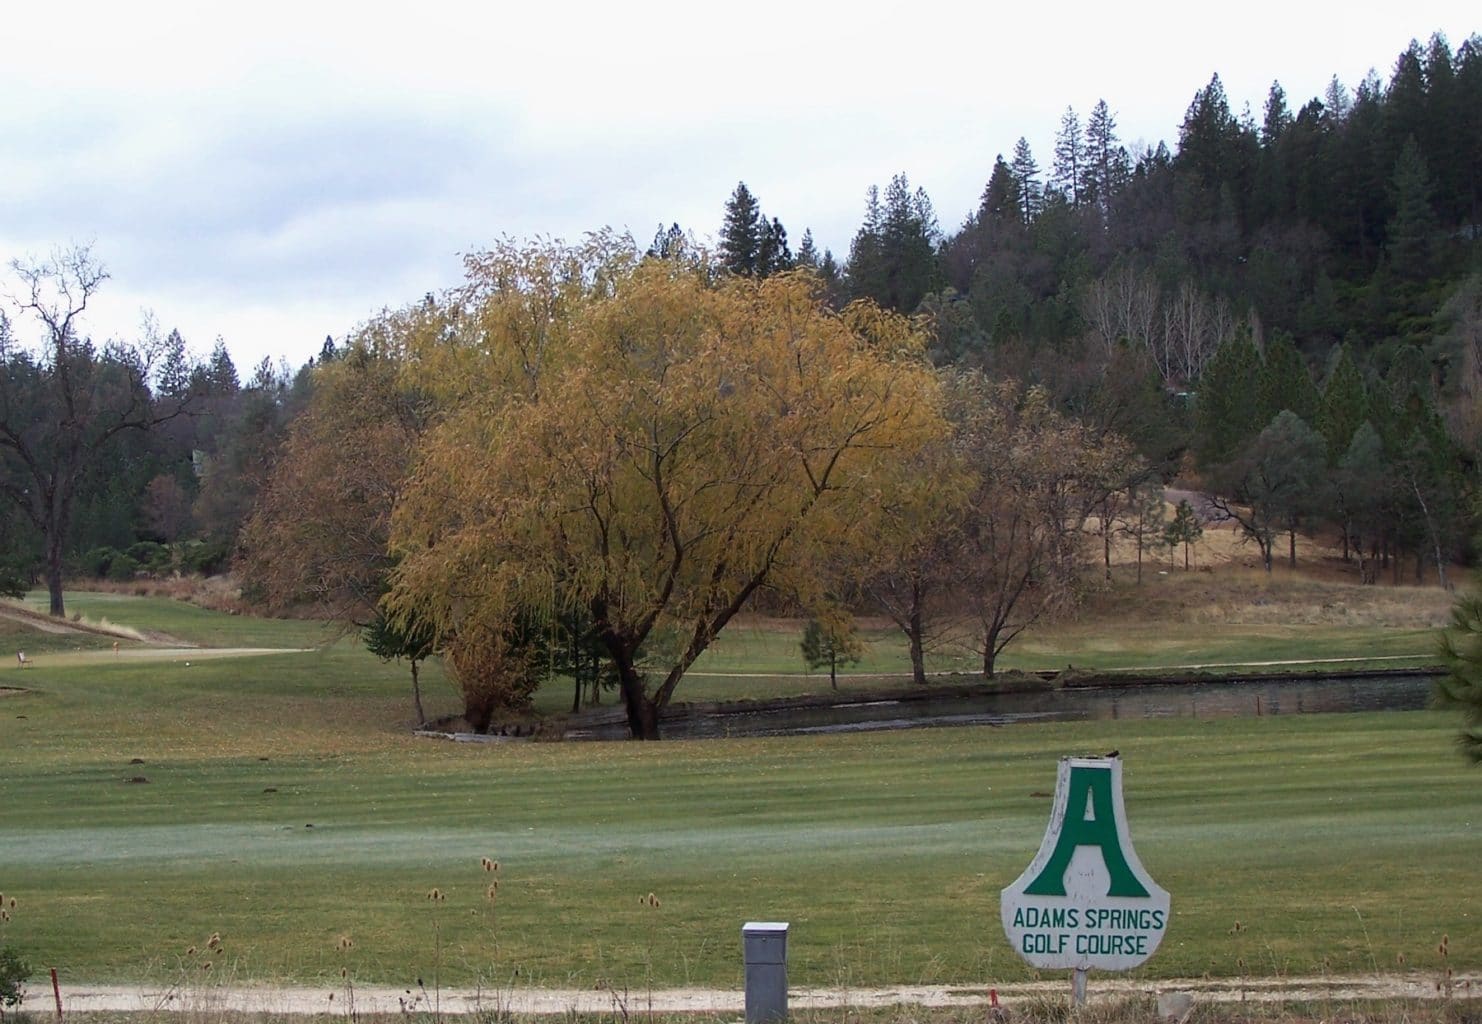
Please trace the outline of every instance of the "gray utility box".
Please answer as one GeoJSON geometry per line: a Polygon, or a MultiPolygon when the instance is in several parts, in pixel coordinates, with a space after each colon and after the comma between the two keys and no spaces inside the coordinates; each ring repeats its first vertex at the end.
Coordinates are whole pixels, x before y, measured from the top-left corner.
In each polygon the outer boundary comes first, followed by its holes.
{"type": "Polygon", "coordinates": [[[786,970],[788,922],[749,922],[743,925],[742,932],[745,972],[745,1019],[748,1024],[764,1024],[785,1020],[788,1013],[787,974],[786,970]]]}

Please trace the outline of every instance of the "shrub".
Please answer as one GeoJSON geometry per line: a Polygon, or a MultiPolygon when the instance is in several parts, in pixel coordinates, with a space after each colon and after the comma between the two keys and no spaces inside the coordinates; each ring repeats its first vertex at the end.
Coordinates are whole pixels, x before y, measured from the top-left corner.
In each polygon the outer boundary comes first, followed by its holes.
{"type": "Polygon", "coordinates": [[[230,546],[222,542],[193,541],[185,544],[180,556],[182,570],[206,575],[214,575],[224,568],[230,554],[230,546]]]}
{"type": "Polygon", "coordinates": [[[118,553],[111,561],[107,570],[107,578],[113,581],[129,581],[133,580],[139,568],[139,562],[127,554],[118,553]]]}
{"type": "Polygon", "coordinates": [[[30,976],[31,968],[12,947],[0,947],[0,1010],[8,1010],[13,1012],[18,1009],[25,992],[25,983],[30,976]]]}
{"type": "Polygon", "coordinates": [[[152,572],[156,572],[168,567],[171,560],[171,555],[167,546],[158,543],[146,541],[142,541],[131,545],[125,553],[141,566],[152,572]]]}
{"type": "Polygon", "coordinates": [[[115,548],[105,546],[92,549],[79,556],[77,562],[80,573],[97,578],[108,577],[112,562],[121,555],[115,548]]]}
{"type": "Polygon", "coordinates": [[[30,582],[28,573],[20,566],[13,563],[0,561],[0,597],[21,598],[29,588],[30,582]]]}

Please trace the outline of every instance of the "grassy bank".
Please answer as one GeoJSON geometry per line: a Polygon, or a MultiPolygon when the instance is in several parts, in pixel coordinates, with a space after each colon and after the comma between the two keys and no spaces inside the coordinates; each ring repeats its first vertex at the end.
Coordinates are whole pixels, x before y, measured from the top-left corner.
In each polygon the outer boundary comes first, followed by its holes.
{"type": "MultiPolygon", "coordinates": [[[[343,644],[310,653],[192,662],[129,663],[123,659],[25,670],[27,693],[0,698],[0,890],[19,904],[2,938],[73,978],[142,979],[201,969],[206,936],[220,931],[226,950],[208,956],[238,977],[321,981],[351,967],[362,980],[404,985],[437,972],[444,984],[519,975],[528,984],[732,984],[738,976],[738,926],[749,918],[791,920],[794,985],[1017,979],[1030,973],[1005,944],[997,920],[997,892],[1031,859],[1045,826],[1058,755],[1121,749],[1133,835],[1147,868],[1174,896],[1173,924],[1145,976],[1178,976],[1462,969],[1482,964],[1475,866],[1482,855],[1482,793],[1452,750],[1453,716],[1433,712],[1205,721],[1105,722],[748,741],[470,746],[411,739],[406,673],[343,644]]],[[[266,622],[110,598],[113,620],[232,645],[301,646],[314,626],[266,622]]],[[[436,710],[453,710],[451,693],[433,682],[436,710]]]]}

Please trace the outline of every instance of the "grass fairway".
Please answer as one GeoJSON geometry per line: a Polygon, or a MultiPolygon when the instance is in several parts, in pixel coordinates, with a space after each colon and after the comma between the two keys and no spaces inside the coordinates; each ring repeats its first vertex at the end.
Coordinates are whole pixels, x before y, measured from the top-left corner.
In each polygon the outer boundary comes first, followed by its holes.
{"type": "MultiPolygon", "coordinates": [[[[120,659],[6,672],[0,684],[25,683],[30,692],[0,698],[0,890],[18,903],[0,938],[73,980],[139,980],[199,971],[205,937],[220,931],[226,946],[212,966],[240,978],[328,980],[348,965],[363,982],[463,984],[481,979],[550,985],[737,984],[740,924],[747,919],[791,920],[793,985],[1012,980],[1031,973],[1007,947],[997,920],[997,893],[1031,860],[1045,827],[1058,755],[1121,749],[1132,833],[1145,865],[1173,895],[1173,923],[1143,975],[1182,976],[1442,969],[1437,943],[1448,934],[1449,967],[1474,970],[1482,963],[1477,864],[1482,863],[1482,792],[1451,746],[1457,718],[1432,712],[1201,721],[1103,722],[744,741],[466,745],[411,739],[407,674],[344,644],[309,653],[146,664],[120,659]],[[489,902],[482,856],[499,860],[497,901],[489,902]]],[[[110,620],[230,645],[297,647],[315,627],[214,615],[171,602],[108,598],[110,620]]],[[[434,710],[453,710],[451,695],[434,679],[434,710]]]]}

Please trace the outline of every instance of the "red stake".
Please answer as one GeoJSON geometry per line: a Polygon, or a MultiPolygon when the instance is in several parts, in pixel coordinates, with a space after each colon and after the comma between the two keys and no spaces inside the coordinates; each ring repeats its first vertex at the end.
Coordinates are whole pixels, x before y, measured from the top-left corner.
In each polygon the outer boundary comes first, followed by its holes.
{"type": "Polygon", "coordinates": [[[58,979],[57,971],[54,967],[50,969],[50,973],[54,994],[57,1018],[60,1022],[63,1017],[62,1003],[58,979]]]}
{"type": "Polygon", "coordinates": [[[989,994],[991,1007],[998,1008],[1000,1004],[998,998],[996,988],[990,988],[989,994]]]}

